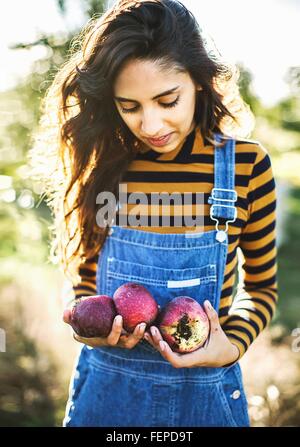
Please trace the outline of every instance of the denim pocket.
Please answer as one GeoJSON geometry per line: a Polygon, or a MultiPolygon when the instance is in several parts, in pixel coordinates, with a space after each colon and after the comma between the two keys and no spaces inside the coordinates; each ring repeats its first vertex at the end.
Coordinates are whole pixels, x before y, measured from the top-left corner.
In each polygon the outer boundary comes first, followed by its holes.
{"type": "Polygon", "coordinates": [[[117,288],[123,284],[129,282],[139,283],[146,287],[160,306],[162,307],[174,298],[181,295],[189,296],[197,301],[201,304],[208,298],[214,306],[216,295],[215,291],[217,282],[217,268],[215,264],[209,264],[197,267],[180,269],[174,269],[157,267],[120,260],[110,256],[107,261],[107,293],[112,296],[117,288]]]}
{"type": "Polygon", "coordinates": [[[177,391],[176,402],[178,402],[178,408],[176,405],[175,416],[176,426],[183,427],[236,427],[238,424],[233,416],[229,405],[223,391],[222,384],[222,379],[217,381],[210,381],[207,376],[207,382],[197,383],[197,378],[194,379],[194,383],[187,381],[183,382],[184,386],[178,386],[177,391]]]}

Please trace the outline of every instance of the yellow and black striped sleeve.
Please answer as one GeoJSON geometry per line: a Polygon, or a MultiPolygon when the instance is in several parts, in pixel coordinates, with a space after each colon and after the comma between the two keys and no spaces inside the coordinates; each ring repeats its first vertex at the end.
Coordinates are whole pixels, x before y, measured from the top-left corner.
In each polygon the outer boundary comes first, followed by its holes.
{"type": "Polygon", "coordinates": [[[270,322],[274,314],[278,298],[276,277],[277,271],[277,252],[275,231],[276,223],[276,198],[275,183],[270,158],[267,152],[261,145],[256,144],[257,153],[249,183],[248,192],[248,220],[241,233],[239,246],[241,250],[242,258],[238,288],[228,315],[222,327],[231,342],[237,346],[240,352],[240,359],[257,336],[270,322]]]}
{"type": "Polygon", "coordinates": [[[98,259],[98,254],[92,258],[88,259],[83,263],[79,266],[79,272],[80,280],[78,284],[73,286],[74,295],[74,299],[79,297],[92,296],[97,294],[96,281],[96,275],[98,259]]]}

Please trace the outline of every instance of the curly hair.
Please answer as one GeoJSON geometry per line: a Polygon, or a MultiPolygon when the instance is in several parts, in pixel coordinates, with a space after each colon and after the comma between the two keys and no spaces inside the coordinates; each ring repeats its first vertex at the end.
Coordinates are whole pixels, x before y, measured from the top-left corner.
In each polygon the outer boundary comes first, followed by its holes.
{"type": "Polygon", "coordinates": [[[29,157],[34,178],[43,182],[43,194],[53,214],[53,224],[49,227],[53,232],[51,244],[50,257],[62,266],[64,272],[75,284],[79,279],[78,274],[80,263],[98,254],[108,233],[108,227],[102,228],[96,224],[96,214],[100,207],[96,203],[96,195],[103,191],[110,191],[118,198],[118,186],[129,165],[141,148],[140,143],[120,117],[113,99],[114,82],[124,64],[130,59],[154,61],[162,68],[174,67],[180,71],[188,72],[192,79],[204,88],[197,93],[194,118],[204,137],[215,145],[213,132],[219,132],[225,137],[248,136],[252,130],[254,119],[249,107],[240,96],[238,85],[239,69],[232,64],[228,64],[220,57],[208,52],[199,26],[193,14],[179,1],[171,0],[130,1],[120,0],[103,14],[91,19],[72,43],[68,59],[58,70],[41,103],[42,116],[29,157]]]}

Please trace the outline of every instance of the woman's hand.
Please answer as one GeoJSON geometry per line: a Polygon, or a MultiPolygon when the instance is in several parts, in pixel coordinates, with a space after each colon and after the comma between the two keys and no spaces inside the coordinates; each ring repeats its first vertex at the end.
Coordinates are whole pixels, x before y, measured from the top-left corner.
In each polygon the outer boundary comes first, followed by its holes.
{"type": "MultiPolygon", "coordinates": [[[[128,349],[132,349],[143,338],[146,326],[145,322],[137,325],[133,333],[129,333],[124,330],[122,326],[122,315],[117,315],[114,320],[111,332],[107,337],[101,337],[89,338],[81,337],[73,331],[73,338],[77,341],[92,347],[99,347],[103,346],[120,347],[128,349]]],[[[63,315],[63,320],[65,323],[70,324],[70,318],[71,310],[66,308],[63,315]]]]}
{"type": "Polygon", "coordinates": [[[239,356],[239,351],[237,347],[231,343],[220,325],[218,315],[214,308],[211,305],[209,301],[205,301],[204,306],[210,322],[210,334],[204,346],[190,353],[182,354],[173,352],[167,343],[163,339],[158,329],[152,325],[150,329],[151,334],[147,331],[143,337],[155,348],[160,352],[162,356],[176,368],[180,368],[185,367],[189,368],[194,367],[221,367],[237,360],[239,356]]]}

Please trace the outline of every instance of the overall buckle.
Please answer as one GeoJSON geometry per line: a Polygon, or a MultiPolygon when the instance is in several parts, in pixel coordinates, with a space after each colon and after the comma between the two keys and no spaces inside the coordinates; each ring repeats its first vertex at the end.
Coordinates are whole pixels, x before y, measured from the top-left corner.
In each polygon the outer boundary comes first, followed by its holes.
{"type": "Polygon", "coordinates": [[[216,226],[215,227],[217,231],[225,231],[225,234],[228,230],[228,224],[234,222],[237,217],[237,208],[233,205],[237,200],[237,193],[235,190],[222,188],[213,188],[210,196],[207,203],[211,204],[210,211],[210,218],[216,222],[216,226]],[[219,230],[219,225],[220,223],[218,219],[214,217],[214,207],[216,206],[226,208],[232,208],[234,211],[234,215],[232,219],[226,220],[225,225],[225,230],[219,230]],[[217,201],[218,203],[212,203],[217,201]],[[219,203],[220,202],[226,202],[224,203],[219,203]],[[224,196],[227,197],[228,198],[224,198],[224,196]]]}

